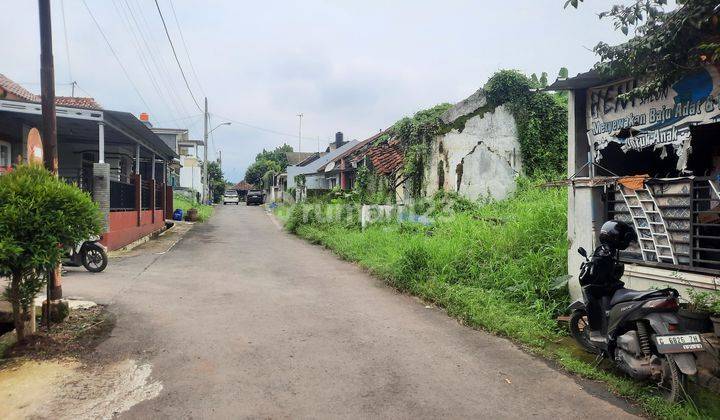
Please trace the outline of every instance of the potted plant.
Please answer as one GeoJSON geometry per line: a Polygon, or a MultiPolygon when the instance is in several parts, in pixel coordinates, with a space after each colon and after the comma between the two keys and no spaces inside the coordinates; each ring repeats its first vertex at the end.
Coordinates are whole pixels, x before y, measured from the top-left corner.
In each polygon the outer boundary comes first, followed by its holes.
{"type": "Polygon", "coordinates": [[[714,332],[717,337],[720,337],[720,291],[713,291],[710,305],[709,309],[711,314],[710,319],[712,321],[713,327],[714,332]]]}
{"type": "Polygon", "coordinates": [[[712,291],[702,291],[691,288],[686,290],[689,298],[688,303],[680,308],[678,313],[683,329],[691,331],[695,331],[701,333],[713,331],[713,324],[710,319],[711,313],[711,305],[713,301],[712,291]]]}

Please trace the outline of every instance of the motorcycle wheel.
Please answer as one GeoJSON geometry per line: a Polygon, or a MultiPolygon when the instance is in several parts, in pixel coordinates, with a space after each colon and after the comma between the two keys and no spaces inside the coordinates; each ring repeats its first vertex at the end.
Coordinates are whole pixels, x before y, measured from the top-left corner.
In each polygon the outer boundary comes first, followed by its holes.
{"type": "Polygon", "coordinates": [[[665,400],[672,403],[679,402],[684,398],[687,387],[687,376],[682,373],[671,355],[665,355],[661,361],[661,366],[662,372],[660,380],[657,385],[660,392],[665,400]]]}
{"type": "Polygon", "coordinates": [[[587,314],[586,310],[576,310],[571,314],[570,321],[570,331],[571,335],[580,346],[586,351],[593,354],[597,354],[598,350],[591,342],[589,336],[589,326],[587,314]]]}
{"type": "Polygon", "coordinates": [[[82,265],[90,272],[96,273],[101,272],[107,267],[108,259],[106,252],[99,246],[93,244],[86,247],[82,250],[82,265]]]}

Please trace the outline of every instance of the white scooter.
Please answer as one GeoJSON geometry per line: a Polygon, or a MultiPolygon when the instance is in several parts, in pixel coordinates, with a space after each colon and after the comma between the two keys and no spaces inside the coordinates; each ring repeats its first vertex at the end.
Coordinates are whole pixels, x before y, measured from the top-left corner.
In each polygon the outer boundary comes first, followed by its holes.
{"type": "Polygon", "coordinates": [[[102,272],[107,266],[108,260],[106,249],[99,241],[100,237],[92,237],[87,240],[76,245],[68,250],[67,256],[63,260],[63,265],[77,267],[82,266],[91,272],[96,273],[102,272]]]}

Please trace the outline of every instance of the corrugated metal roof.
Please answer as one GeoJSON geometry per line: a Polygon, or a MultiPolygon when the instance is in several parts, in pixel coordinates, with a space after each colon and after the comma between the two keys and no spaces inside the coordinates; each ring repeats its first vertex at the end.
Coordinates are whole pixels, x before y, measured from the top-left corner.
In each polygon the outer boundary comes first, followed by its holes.
{"type": "Polygon", "coordinates": [[[545,90],[555,91],[585,89],[602,84],[608,80],[602,78],[598,72],[594,69],[584,73],[581,73],[574,77],[565,79],[557,79],[552,85],[548,86],[545,90]]]}
{"type": "Polygon", "coordinates": [[[304,166],[290,166],[287,168],[293,168],[298,171],[292,171],[295,175],[316,173],[327,164],[335,160],[336,158],[352,148],[359,143],[356,139],[333,151],[304,166]]]}

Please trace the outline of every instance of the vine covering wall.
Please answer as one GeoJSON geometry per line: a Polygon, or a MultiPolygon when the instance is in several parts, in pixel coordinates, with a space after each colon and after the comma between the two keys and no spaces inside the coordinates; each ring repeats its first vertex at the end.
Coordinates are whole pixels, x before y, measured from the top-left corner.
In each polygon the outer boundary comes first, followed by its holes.
{"type": "MultiPolygon", "coordinates": [[[[403,174],[412,197],[417,198],[424,195],[425,185],[425,172],[430,162],[433,140],[455,129],[462,132],[465,124],[470,118],[483,115],[504,104],[510,111],[516,121],[524,170],[527,175],[533,176],[541,174],[550,177],[558,177],[565,173],[567,158],[567,96],[563,93],[549,93],[538,90],[538,84],[517,70],[501,70],[494,74],[485,85],[484,89],[487,105],[448,124],[442,123],[441,116],[454,105],[447,103],[443,103],[416,113],[411,117],[406,117],[396,122],[377,142],[382,142],[391,139],[398,141],[404,153],[404,162],[403,174]]],[[[372,190],[368,184],[372,174],[361,172],[358,184],[363,191],[372,190]]]]}

